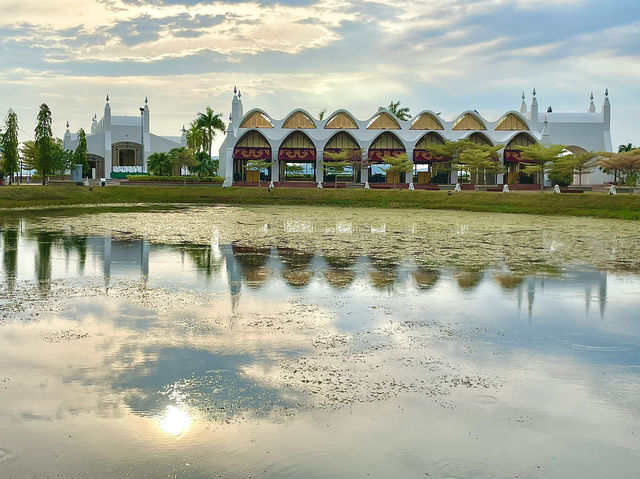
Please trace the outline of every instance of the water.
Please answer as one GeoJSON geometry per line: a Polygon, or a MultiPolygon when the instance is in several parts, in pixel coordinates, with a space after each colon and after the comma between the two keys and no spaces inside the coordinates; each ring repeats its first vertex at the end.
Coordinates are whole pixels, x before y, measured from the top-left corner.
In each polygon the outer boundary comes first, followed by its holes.
{"type": "Polygon", "coordinates": [[[511,477],[636,477],[640,456],[640,287],[637,227],[628,223],[578,220],[453,213],[277,208],[201,208],[166,212],[86,214],[72,217],[0,219],[0,477],[154,477],[423,477],[446,478],[511,477]]]}

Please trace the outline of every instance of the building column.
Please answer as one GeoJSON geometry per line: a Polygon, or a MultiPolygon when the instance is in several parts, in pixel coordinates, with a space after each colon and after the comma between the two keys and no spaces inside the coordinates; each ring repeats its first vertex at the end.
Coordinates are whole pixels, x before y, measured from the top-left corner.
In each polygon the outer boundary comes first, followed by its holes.
{"type": "Polygon", "coordinates": [[[368,175],[369,171],[369,167],[368,166],[366,167],[361,167],[361,176],[360,181],[361,183],[365,183],[369,181],[368,175]]]}
{"type": "MultiPolygon", "coordinates": [[[[413,177],[414,169],[412,169],[412,171],[408,173],[405,174],[405,183],[408,184],[413,182],[413,177]]],[[[413,149],[411,148],[406,150],[407,156],[409,161],[413,164],[414,162],[413,153],[413,149]]],[[[414,167],[415,169],[415,164],[414,167]]]]}
{"type": "Polygon", "coordinates": [[[276,148],[272,148],[272,165],[271,180],[274,182],[278,182],[280,181],[279,176],[279,170],[278,149],[276,148]]]}
{"type": "Polygon", "coordinates": [[[450,182],[451,184],[455,184],[458,183],[458,172],[457,170],[453,170],[451,171],[450,182]]]}
{"type": "Polygon", "coordinates": [[[324,171],[322,167],[323,155],[323,149],[319,148],[316,148],[315,172],[315,179],[316,183],[324,181],[324,171]]]}

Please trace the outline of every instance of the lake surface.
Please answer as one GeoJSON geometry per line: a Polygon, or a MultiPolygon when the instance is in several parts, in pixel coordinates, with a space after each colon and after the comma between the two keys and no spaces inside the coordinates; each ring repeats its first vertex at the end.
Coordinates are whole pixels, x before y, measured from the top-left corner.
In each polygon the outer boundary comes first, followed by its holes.
{"type": "Polygon", "coordinates": [[[636,478],[640,460],[640,227],[633,222],[436,211],[273,207],[187,207],[166,211],[113,212],[0,219],[0,478],[66,477],[211,478],[431,477],[436,478],[636,478]]]}

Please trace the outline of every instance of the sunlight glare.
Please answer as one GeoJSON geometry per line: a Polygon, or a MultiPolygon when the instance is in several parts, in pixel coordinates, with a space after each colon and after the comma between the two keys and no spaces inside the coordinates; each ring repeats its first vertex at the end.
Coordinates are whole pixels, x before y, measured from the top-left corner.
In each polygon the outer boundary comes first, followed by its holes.
{"type": "Polygon", "coordinates": [[[165,414],[160,418],[159,425],[162,430],[167,433],[176,436],[188,430],[191,424],[191,418],[187,412],[175,406],[171,405],[167,406],[165,414]]]}

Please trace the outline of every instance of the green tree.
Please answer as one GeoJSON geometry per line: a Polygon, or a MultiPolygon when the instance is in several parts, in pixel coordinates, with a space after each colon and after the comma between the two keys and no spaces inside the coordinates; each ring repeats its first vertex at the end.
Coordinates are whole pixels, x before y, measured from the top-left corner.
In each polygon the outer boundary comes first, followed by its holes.
{"type": "Polygon", "coordinates": [[[453,141],[445,140],[443,144],[434,144],[427,147],[428,151],[437,157],[447,158],[454,163],[459,163],[459,157],[466,148],[474,144],[467,139],[453,141]]]}
{"type": "Polygon", "coordinates": [[[54,159],[52,155],[53,142],[51,111],[47,105],[44,103],[40,105],[37,117],[37,124],[35,130],[35,162],[36,168],[42,176],[42,184],[46,185],[47,176],[53,171],[54,165],[54,159]]]}
{"type": "MultiPolygon", "coordinates": [[[[195,156],[195,152],[191,149],[181,147],[179,148],[175,148],[169,151],[168,155],[171,162],[174,166],[174,168],[177,167],[181,175],[182,173],[182,168],[190,168],[196,165],[197,161],[195,156]]],[[[184,182],[186,187],[186,172],[184,182]]]]}
{"type": "Polygon", "coordinates": [[[458,156],[458,162],[455,166],[457,169],[468,172],[476,190],[481,177],[488,173],[500,173],[504,172],[504,166],[499,162],[498,155],[498,151],[502,149],[503,145],[492,146],[475,144],[467,141],[458,156]]]}
{"type": "Polygon", "coordinates": [[[345,171],[351,164],[348,158],[348,150],[344,149],[336,153],[330,152],[324,152],[324,157],[330,161],[321,162],[320,168],[329,175],[334,175],[334,188],[337,188],[337,181],[338,175],[343,174],[345,171]]]}
{"type": "Polygon", "coordinates": [[[199,176],[202,177],[212,176],[216,174],[218,170],[219,166],[219,160],[213,160],[207,153],[202,151],[197,151],[195,154],[197,164],[190,169],[199,176]]]}
{"type": "Polygon", "coordinates": [[[325,115],[326,115],[327,110],[328,109],[324,108],[319,112],[318,118],[319,116],[319,120],[323,120],[325,115]]]}
{"type": "Polygon", "coordinates": [[[196,121],[198,126],[206,131],[206,141],[208,144],[208,148],[209,156],[212,156],[212,149],[213,139],[216,133],[216,130],[225,133],[225,125],[220,113],[214,113],[213,109],[207,106],[204,114],[199,112],[196,121]]]}
{"type": "Polygon", "coordinates": [[[260,171],[270,168],[273,164],[271,160],[251,160],[247,162],[246,169],[252,171],[258,171],[258,187],[262,186],[261,185],[260,171]]]}
{"type": "Polygon", "coordinates": [[[410,115],[410,109],[407,107],[400,107],[400,101],[395,102],[392,100],[387,108],[380,106],[377,111],[387,110],[393,114],[399,119],[404,121],[409,119],[410,115]]]}
{"type": "Polygon", "coordinates": [[[561,158],[560,155],[565,149],[565,145],[547,144],[535,144],[527,146],[520,146],[515,148],[521,151],[521,157],[527,163],[523,163],[523,172],[527,174],[540,173],[540,188],[542,193],[544,190],[544,176],[549,174],[553,175],[564,174],[571,169],[570,164],[570,159],[566,156],[561,158]]]}
{"type": "Polygon", "coordinates": [[[636,188],[640,175],[640,150],[636,149],[630,149],[632,150],[616,153],[603,153],[602,155],[607,157],[598,162],[600,166],[610,171],[616,171],[623,175],[625,183],[629,188],[629,192],[632,193],[635,186],[636,188]]]}
{"type": "Polygon", "coordinates": [[[582,175],[592,173],[597,166],[597,162],[600,157],[599,153],[588,151],[589,152],[573,153],[573,169],[572,174],[578,175],[579,179],[579,185],[582,186],[582,175]]]}
{"type": "Polygon", "coordinates": [[[196,121],[191,122],[190,126],[186,133],[187,147],[196,151],[204,150],[206,133],[207,134],[205,129],[199,126],[197,119],[196,121]]]}
{"type": "Polygon", "coordinates": [[[78,144],[76,149],[73,155],[73,161],[75,165],[81,165],[82,167],[83,176],[87,176],[89,172],[88,154],[86,135],[82,127],[78,132],[78,144]]]}
{"type": "Polygon", "coordinates": [[[171,175],[173,168],[172,162],[167,153],[154,153],[148,157],[148,169],[156,176],[167,176],[171,175]]]}
{"type": "Polygon", "coordinates": [[[19,144],[18,137],[18,123],[17,114],[11,109],[9,108],[5,122],[5,132],[0,134],[0,147],[2,150],[2,163],[1,167],[5,174],[9,176],[12,182],[15,180],[15,173],[18,169],[19,163],[19,152],[18,148],[19,144]]]}
{"type": "Polygon", "coordinates": [[[629,144],[623,145],[625,144],[619,145],[618,150],[619,153],[631,151],[635,149],[632,143],[627,143],[629,144]]]}
{"type": "Polygon", "coordinates": [[[407,173],[412,172],[414,167],[413,163],[408,160],[408,156],[405,152],[401,154],[396,156],[385,156],[382,161],[390,166],[380,168],[388,174],[391,173],[393,176],[393,189],[396,190],[396,174],[407,173]]]}
{"type": "Polygon", "coordinates": [[[23,155],[23,165],[25,169],[36,169],[36,150],[35,143],[32,139],[24,142],[20,150],[23,155]]]}
{"type": "Polygon", "coordinates": [[[51,147],[52,168],[51,173],[57,173],[61,178],[76,164],[75,159],[75,155],[73,151],[64,149],[62,140],[58,138],[54,138],[51,147]]]}

